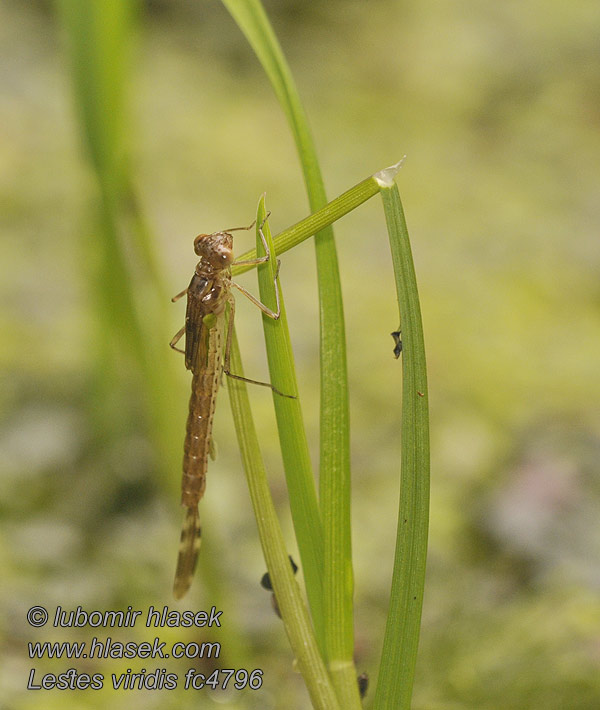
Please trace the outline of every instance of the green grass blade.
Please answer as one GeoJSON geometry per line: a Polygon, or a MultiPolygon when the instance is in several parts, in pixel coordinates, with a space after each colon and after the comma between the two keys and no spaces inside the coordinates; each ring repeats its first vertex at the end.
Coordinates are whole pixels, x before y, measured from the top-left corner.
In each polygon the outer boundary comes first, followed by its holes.
{"type": "MultiPolygon", "coordinates": [[[[84,146],[97,179],[99,200],[98,223],[94,238],[86,241],[90,265],[89,281],[97,311],[99,383],[98,403],[93,412],[100,412],[110,389],[125,389],[114,381],[115,373],[124,371],[141,375],[138,383],[146,402],[149,423],[163,463],[165,485],[175,490],[173,443],[181,435],[176,430],[176,420],[168,413],[175,361],[168,349],[167,308],[169,303],[154,250],[155,240],[147,225],[133,185],[129,155],[128,79],[133,38],[135,34],[138,0],[113,0],[86,2],[78,0],[57,0],[57,9],[65,34],[75,98],[84,146]]],[[[110,430],[115,414],[107,411],[98,427],[110,430]]]]}
{"type": "MultiPolygon", "coordinates": [[[[328,226],[315,236],[320,313],[320,499],[321,515],[324,525],[324,557],[323,582],[325,621],[325,648],[339,698],[347,708],[360,707],[353,664],[353,578],[351,553],[350,498],[349,408],[344,321],[339,270],[332,228],[328,226]],[[347,682],[350,672],[355,678],[350,687],[347,682]]],[[[259,0],[222,0],[248,39],[270,80],[291,127],[302,166],[311,209],[315,211],[326,204],[326,195],[308,122],[290,71],[282,51],[259,0]]]]}
{"type": "Polygon", "coordinates": [[[128,134],[127,85],[133,34],[138,4],[136,0],[111,0],[82,2],[78,0],[57,0],[57,7],[66,35],[71,62],[70,67],[75,90],[76,105],[83,130],[84,144],[99,179],[106,185],[110,184],[117,194],[122,187],[128,168],[128,134]]]}
{"type": "Polygon", "coordinates": [[[385,174],[381,180],[381,192],[390,241],[402,328],[403,353],[401,477],[399,516],[391,595],[374,706],[375,710],[410,710],[420,628],[426,563],[429,509],[429,436],[427,384],[424,342],[416,279],[405,218],[397,186],[385,174]]]}
{"type": "MultiPolygon", "coordinates": [[[[380,187],[375,178],[371,176],[351,188],[312,214],[278,234],[274,239],[275,253],[279,255],[291,249],[355,209],[370,198],[379,193],[380,187]]],[[[233,275],[239,275],[255,267],[251,265],[234,267],[232,271],[233,275]]],[[[257,252],[255,248],[239,256],[239,260],[247,260],[256,258],[257,252]]]]}
{"type": "Polygon", "coordinates": [[[104,318],[117,323],[120,328],[123,343],[127,343],[138,356],[141,352],[142,340],[136,321],[134,300],[124,256],[119,247],[119,227],[120,193],[123,186],[126,122],[125,87],[133,19],[133,3],[128,1],[110,0],[102,6],[98,3],[82,3],[77,0],[59,0],[57,5],[66,36],[76,107],[79,114],[83,142],[97,177],[101,196],[101,240],[90,244],[90,250],[101,252],[101,264],[96,279],[100,291],[98,301],[105,309],[104,318]],[[101,288],[101,284],[112,282],[113,293],[101,288]]]}
{"type": "MultiPolygon", "coordinates": [[[[309,692],[313,707],[319,710],[341,710],[334,690],[318,648],[307,609],[300,594],[300,589],[291,569],[285,544],[270,492],[253,421],[245,383],[230,379],[228,385],[233,417],[258,527],[259,535],[266,563],[288,638],[309,692]]],[[[234,336],[231,357],[232,370],[243,375],[238,345],[234,336]]]]}
{"type": "MultiPolygon", "coordinates": [[[[313,473],[297,387],[293,356],[286,315],[283,294],[279,285],[281,316],[277,322],[263,313],[263,324],[271,383],[281,392],[294,395],[296,399],[284,397],[274,392],[273,396],[282,456],[289,495],[291,513],[297,540],[308,597],[317,639],[323,653],[324,627],[322,599],[323,534],[313,473]]],[[[272,259],[258,267],[258,278],[261,301],[275,312],[277,302],[274,284],[276,269],[276,259],[272,259]]],[[[266,213],[263,196],[259,203],[257,215],[257,251],[261,256],[264,252],[258,229],[265,219],[266,213]]],[[[265,222],[262,230],[270,250],[274,255],[274,248],[268,222],[265,222]]]]}

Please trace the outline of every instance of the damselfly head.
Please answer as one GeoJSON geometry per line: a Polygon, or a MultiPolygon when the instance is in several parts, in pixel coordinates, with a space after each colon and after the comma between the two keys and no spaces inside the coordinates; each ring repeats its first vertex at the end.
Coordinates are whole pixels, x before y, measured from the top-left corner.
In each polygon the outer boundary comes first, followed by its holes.
{"type": "Polygon", "coordinates": [[[195,253],[209,263],[214,268],[218,270],[224,269],[230,266],[234,259],[233,250],[233,238],[231,234],[227,232],[217,232],[210,234],[201,234],[196,237],[194,241],[194,249],[195,253]]]}

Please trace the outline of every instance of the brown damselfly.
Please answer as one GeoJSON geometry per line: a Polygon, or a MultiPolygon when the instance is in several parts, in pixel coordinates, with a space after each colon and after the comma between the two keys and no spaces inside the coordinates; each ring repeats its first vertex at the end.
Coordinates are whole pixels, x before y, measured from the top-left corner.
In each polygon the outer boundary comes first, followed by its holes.
{"type": "Polygon", "coordinates": [[[174,586],[174,596],[179,599],[184,596],[191,584],[200,546],[201,528],[199,518],[198,504],[204,495],[209,454],[213,457],[212,427],[217,393],[222,373],[230,377],[269,387],[280,394],[272,385],[230,373],[230,353],[235,311],[235,301],[231,292],[232,285],[242,293],[268,316],[276,320],[280,317],[279,293],[275,276],[276,311],[271,310],[240,285],[231,279],[231,266],[236,265],[252,265],[267,262],[271,257],[262,229],[264,222],[258,229],[265,252],[265,256],[234,262],[232,231],[250,230],[255,224],[197,236],[194,241],[194,251],[200,258],[189,286],[172,299],[173,303],[187,294],[187,304],[185,324],[171,340],[170,347],[185,354],[185,367],[192,372],[192,387],[184,446],[182,489],[182,505],[187,509],[182,529],[174,586]],[[175,346],[185,333],[185,351],[175,346]],[[226,329],[226,305],[229,304],[229,317],[226,329]]]}

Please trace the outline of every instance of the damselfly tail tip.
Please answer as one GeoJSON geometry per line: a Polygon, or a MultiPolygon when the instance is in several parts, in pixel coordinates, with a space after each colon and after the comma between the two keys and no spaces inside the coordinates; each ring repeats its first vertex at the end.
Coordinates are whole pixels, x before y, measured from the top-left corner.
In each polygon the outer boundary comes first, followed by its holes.
{"type": "Polygon", "coordinates": [[[201,528],[197,506],[187,507],[185,520],[182,527],[178,557],[173,590],[174,597],[179,600],[186,594],[191,585],[196,567],[201,540],[201,528]]]}

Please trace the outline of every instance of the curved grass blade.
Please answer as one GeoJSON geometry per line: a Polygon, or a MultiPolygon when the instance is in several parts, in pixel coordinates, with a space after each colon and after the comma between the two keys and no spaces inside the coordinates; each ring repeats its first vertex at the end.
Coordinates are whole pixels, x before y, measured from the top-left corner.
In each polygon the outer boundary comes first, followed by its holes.
{"type": "MultiPolygon", "coordinates": [[[[281,396],[274,392],[273,397],[283,462],[289,494],[290,508],[300,554],[308,598],[318,641],[323,639],[322,571],[323,567],[323,536],[314,478],[302,415],[300,401],[297,397],[297,383],[283,295],[279,282],[280,318],[277,322],[263,314],[263,323],[271,384],[281,392],[296,395],[295,399],[281,396]]],[[[258,279],[261,301],[275,311],[277,300],[274,281],[277,268],[274,258],[258,267],[258,279]]],[[[266,214],[263,195],[259,203],[257,214],[257,252],[259,256],[265,254],[258,230],[258,226],[264,223],[262,230],[271,253],[274,254],[274,247],[271,237],[268,221],[264,222],[266,214]]]]}
{"type": "Polygon", "coordinates": [[[403,372],[402,405],[401,483],[398,527],[391,595],[374,706],[374,710],[410,710],[420,628],[427,550],[429,507],[429,431],[427,385],[424,340],[416,280],[407,228],[398,189],[389,176],[380,174],[381,193],[390,240],[402,329],[402,364],[403,372]]]}
{"type": "MultiPolygon", "coordinates": [[[[349,404],[344,321],[339,269],[332,228],[326,226],[315,237],[320,316],[320,464],[319,477],[321,518],[324,524],[324,553],[323,584],[325,620],[323,644],[340,703],[349,709],[361,707],[353,664],[353,579],[351,553],[349,404]]],[[[326,195],[313,141],[295,83],[280,46],[259,0],[222,0],[247,38],[264,68],[290,124],[300,159],[311,209],[315,211],[326,204],[326,195]]]]}
{"type": "MultiPolygon", "coordinates": [[[[313,706],[318,710],[341,710],[334,690],[318,648],[308,613],[290,565],[285,544],[270,492],[253,420],[245,383],[238,380],[229,380],[228,387],[233,417],[258,527],[259,535],[268,571],[289,641],[308,689],[313,706]]],[[[241,360],[235,334],[232,341],[231,361],[232,370],[243,376],[241,360]]]]}

